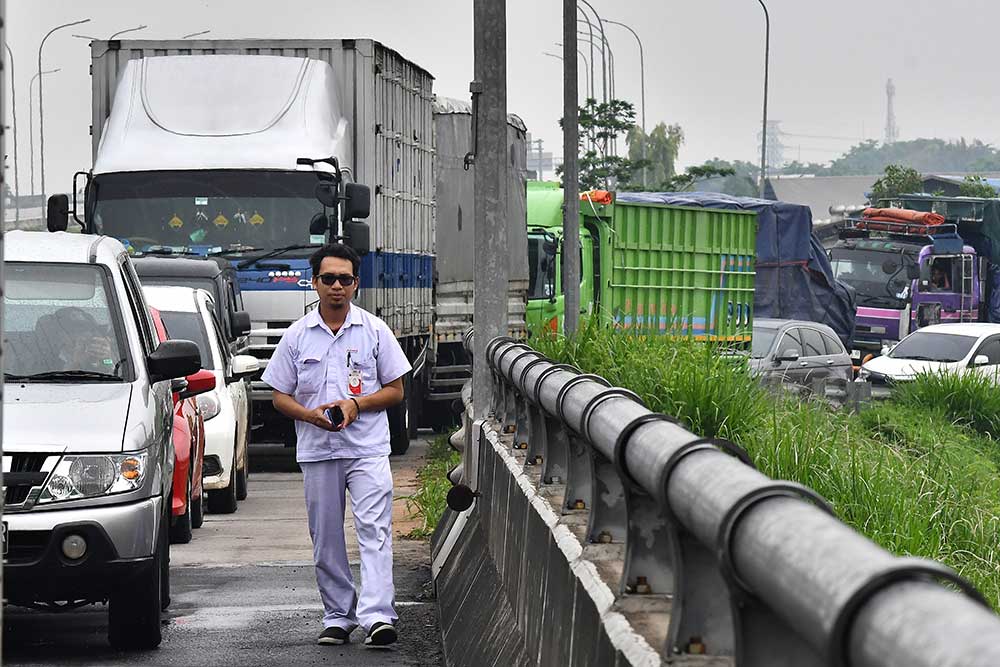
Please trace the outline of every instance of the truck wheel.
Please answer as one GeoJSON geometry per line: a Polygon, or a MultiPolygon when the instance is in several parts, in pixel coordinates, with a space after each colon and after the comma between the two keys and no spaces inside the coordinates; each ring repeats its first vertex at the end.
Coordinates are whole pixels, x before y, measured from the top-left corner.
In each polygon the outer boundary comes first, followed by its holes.
{"type": "Polygon", "coordinates": [[[390,442],[391,454],[396,455],[400,455],[405,454],[409,447],[409,429],[407,421],[407,402],[404,398],[403,402],[388,409],[387,414],[390,433],[390,442]]]}
{"type": "Polygon", "coordinates": [[[168,532],[165,524],[159,535],[152,564],[142,575],[117,588],[110,596],[108,638],[111,645],[117,649],[151,649],[158,646],[162,641],[160,615],[164,606],[164,571],[168,565],[168,532]]]}
{"type": "Polygon", "coordinates": [[[237,476],[236,465],[236,457],[234,451],[230,478],[230,482],[226,488],[209,491],[208,496],[208,510],[213,513],[225,514],[234,513],[237,509],[237,499],[236,480],[237,476]]]}
{"type": "Polygon", "coordinates": [[[418,429],[422,416],[422,395],[420,383],[408,375],[404,380],[404,389],[405,399],[407,406],[407,422],[408,434],[410,439],[416,438],[418,434],[418,429]]]}
{"type": "Polygon", "coordinates": [[[192,485],[190,468],[189,470],[186,482],[186,508],[184,514],[178,516],[174,525],[170,527],[170,539],[171,543],[176,543],[185,544],[190,542],[192,538],[192,526],[193,528],[191,491],[192,485]]]}

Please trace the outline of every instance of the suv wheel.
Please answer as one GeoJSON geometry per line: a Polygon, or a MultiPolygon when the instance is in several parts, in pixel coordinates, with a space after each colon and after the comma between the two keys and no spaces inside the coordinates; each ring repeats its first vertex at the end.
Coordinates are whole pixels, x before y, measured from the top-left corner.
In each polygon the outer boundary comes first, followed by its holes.
{"type": "MultiPolygon", "coordinates": [[[[249,452],[248,443],[244,444],[245,449],[244,466],[237,472],[236,483],[236,491],[237,499],[241,501],[246,499],[248,495],[249,461],[249,452]]],[[[247,441],[249,436],[248,434],[247,441]]]]}
{"type": "Polygon", "coordinates": [[[237,493],[236,482],[237,478],[236,461],[235,451],[234,453],[231,470],[230,479],[228,486],[222,489],[213,490],[208,493],[208,510],[213,513],[225,514],[234,513],[237,509],[237,493]]]}
{"type": "Polygon", "coordinates": [[[192,518],[192,500],[191,496],[192,488],[191,471],[189,467],[186,483],[185,510],[184,514],[178,516],[175,523],[170,529],[170,539],[171,543],[176,543],[185,544],[190,542],[192,538],[193,516],[192,518]]]}
{"type": "Polygon", "coordinates": [[[198,529],[203,525],[204,519],[204,499],[207,492],[202,488],[201,496],[197,499],[192,499],[191,516],[192,528],[198,529]]]}
{"type": "Polygon", "coordinates": [[[165,516],[152,562],[143,574],[118,587],[110,596],[108,637],[111,645],[118,649],[151,649],[157,647],[162,640],[160,617],[161,612],[169,602],[169,588],[164,598],[164,588],[169,586],[169,580],[163,576],[168,567],[169,557],[168,531],[165,516]]]}

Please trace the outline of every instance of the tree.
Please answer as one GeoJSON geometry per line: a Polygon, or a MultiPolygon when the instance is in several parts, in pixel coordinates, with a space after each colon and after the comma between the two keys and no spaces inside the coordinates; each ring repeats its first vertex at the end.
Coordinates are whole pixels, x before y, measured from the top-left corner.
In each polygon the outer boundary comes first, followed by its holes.
{"type": "Polygon", "coordinates": [[[923,192],[923,182],[921,174],[913,168],[901,165],[893,164],[885,167],[884,175],[872,185],[871,202],[877,204],[880,199],[889,199],[903,194],[923,192]]]}
{"type": "MultiPolygon", "coordinates": [[[[612,149],[618,137],[634,128],[635,114],[634,106],[629,102],[622,100],[611,100],[606,103],[599,103],[596,99],[588,98],[584,106],[580,107],[578,120],[580,148],[579,163],[579,183],[582,191],[599,188],[612,189],[620,183],[626,183],[630,181],[635,170],[644,167],[643,161],[617,156],[612,149]]],[[[561,165],[555,172],[561,176],[562,170],[561,165]]]]}
{"type": "Polygon", "coordinates": [[[982,176],[976,175],[965,176],[964,182],[960,185],[960,195],[964,196],[984,198],[997,198],[997,190],[985,180],[982,176]]]}
{"type": "Polygon", "coordinates": [[[629,130],[627,137],[629,159],[638,164],[642,163],[644,151],[646,164],[634,174],[631,182],[624,186],[633,190],[654,188],[658,184],[666,182],[676,174],[676,162],[680,148],[685,139],[683,129],[677,124],[666,125],[662,122],[657,124],[649,134],[644,134],[641,128],[634,126],[629,130]]]}
{"type": "Polygon", "coordinates": [[[832,161],[828,175],[864,175],[881,173],[888,165],[905,164],[923,173],[979,172],[1000,170],[1000,153],[994,147],[979,140],[947,142],[941,139],[918,139],[883,145],[874,140],[865,141],[854,146],[843,156],[832,161]]]}

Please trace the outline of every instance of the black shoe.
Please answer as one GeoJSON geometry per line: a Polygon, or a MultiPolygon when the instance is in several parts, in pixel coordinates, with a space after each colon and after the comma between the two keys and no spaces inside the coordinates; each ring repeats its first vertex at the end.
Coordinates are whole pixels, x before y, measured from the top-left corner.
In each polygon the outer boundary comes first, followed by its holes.
{"type": "Polygon", "coordinates": [[[335,626],[324,628],[318,639],[317,643],[321,645],[340,645],[349,643],[349,632],[343,628],[335,626]]]}
{"type": "Polygon", "coordinates": [[[364,641],[365,646],[374,646],[378,647],[387,646],[397,641],[397,634],[396,630],[391,624],[383,622],[377,622],[372,625],[368,634],[364,641]]]}

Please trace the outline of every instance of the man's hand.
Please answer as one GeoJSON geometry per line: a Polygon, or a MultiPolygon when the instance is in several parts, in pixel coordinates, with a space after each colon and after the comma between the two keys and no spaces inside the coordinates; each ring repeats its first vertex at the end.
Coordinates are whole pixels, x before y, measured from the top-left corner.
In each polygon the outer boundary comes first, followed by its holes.
{"type": "Polygon", "coordinates": [[[358,409],[355,401],[348,399],[343,399],[330,404],[326,407],[331,408],[335,406],[339,406],[343,412],[344,418],[343,422],[337,426],[334,430],[338,431],[348,426],[356,420],[358,416],[358,409]]]}
{"type": "Polygon", "coordinates": [[[337,403],[331,403],[309,410],[304,421],[324,430],[332,432],[340,431],[342,426],[332,424],[326,414],[327,409],[333,407],[337,403]]]}

